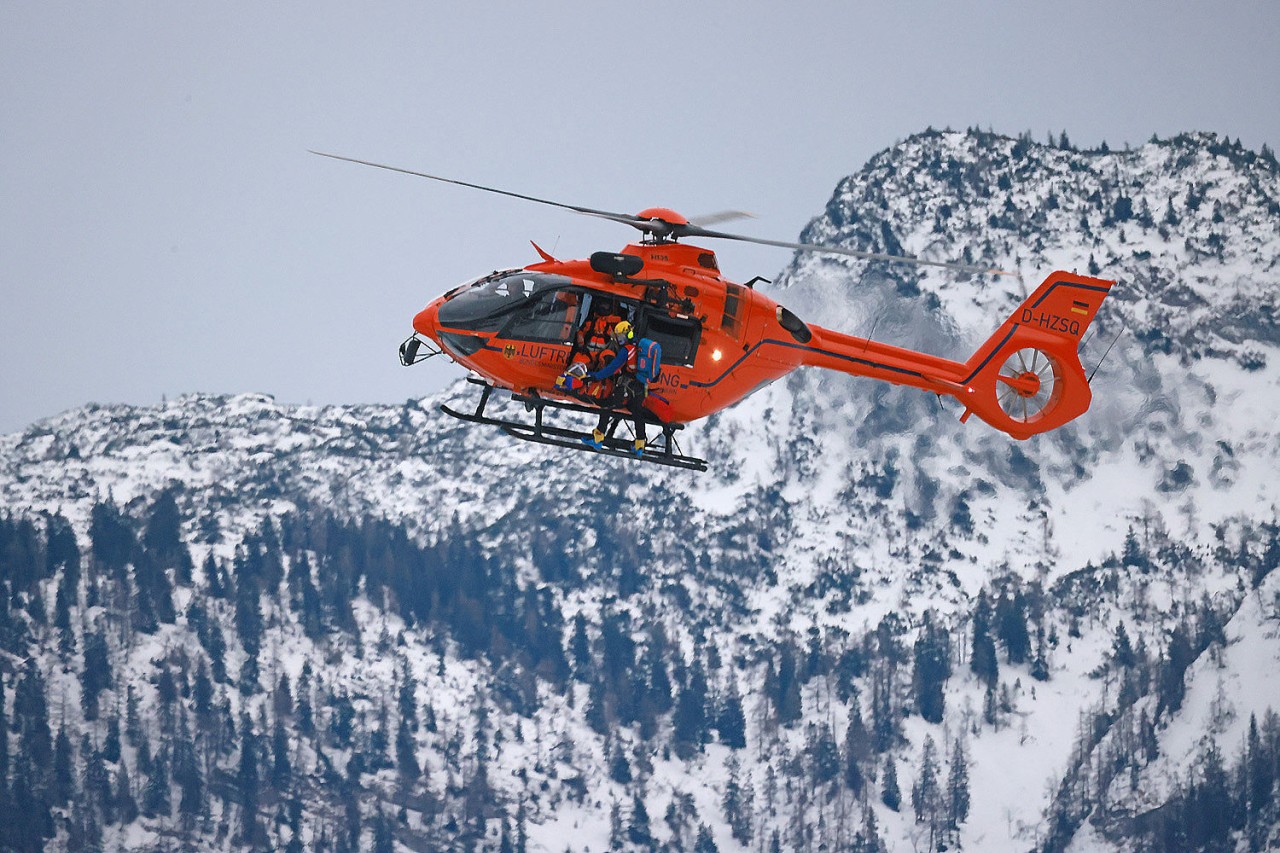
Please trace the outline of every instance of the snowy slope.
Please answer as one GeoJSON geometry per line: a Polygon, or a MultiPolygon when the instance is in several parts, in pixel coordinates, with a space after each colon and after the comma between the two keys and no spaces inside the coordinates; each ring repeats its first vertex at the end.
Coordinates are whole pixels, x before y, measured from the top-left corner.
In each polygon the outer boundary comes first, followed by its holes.
{"type": "MultiPolygon", "coordinates": [[[[689,663],[714,652],[725,665],[710,678],[713,693],[738,685],[747,719],[747,750],[712,742],[690,758],[657,749],[642,785],[655,838],[679,844],[661,816],[688,794],[720,850],[759,849],[776,830],[784,848],[799,844],[796,823],[819,825],[824,839],[847,845],[871,808],[890,849],[920,843],[924,830],[908,805],[927,737],[946,758],[958,736],[966,740],[973,807],[958,836],[967,849],[1023,851],[1046,843],[1062,784],[1081,755],[1080,721],[1115,705],[1116,679],[1106,666],[1118,621],[1157,663],[1175,624],[1206,596],[1228,617],[1225,648],[1200,654],[1188,671],[1186,700],[1160,720],[1159,757],[1140,767],[1139,795],[1110,797],[1108,809],[1150,810],[1169,798],[1205,735],[1234,751],[1250,718],[1280,704],[1271,579],[1247,594],[1250,568],[1217,552],[1263,551],[1257,537],[1280,503],[1280,177],[1274,160],[1208,135],[1189,135],[1127,151],[1081,152],[991,134],[927,131],[885,151],[843,182],[803,239],[1004,267],[1022,277],[976,277],[807,255],[794,259],[774,294],[799,314],[837,329],[964,359],[1051,269],[1077,269],[1117,280],[1081,359],[1096,372],[1093,409],[1069,427],[1019,444],[918,392],[832,374],[800,372],[686,432],[686,441],[713,464],[704,476],[551,451],[468,426],[440,414],[438,403],[467,404],[469,385],[399,406],[285,407],[264,396],[185,396],[154,407],[85,406],[0,439],[0,512],[65,514],[87,544],[91,506],[108,498],[139,518],[160,490],[176,486],[192,543],[201,527],[215,526],[221,539],[193,550],[228,558],[259,521],[322,508],[346,519],[387,519],[429,544],[460,528],[528,585],[546,584],[567,624],[580,612],[596,627],[610,609],[629,613],[636,632],[659,625],[689,663]],[[845,789],[825,799],[785,787],[766,798],[765,775],[801,779],[820,723],[841,739],[853,711],[833,672],[809,673],[801,690],[802,720],[773,726],[765,689],[778,646],[816,641],[837,659],[895,614],[908,660],[892,678],[902,732],[869,766],[868,807],[845,789]],[[994,723],[984,715],[985,684],[968,668],[974,599],[1015,585],[1039,601],[1047,682],[1001,654],[1000,683],[1009,701],[994,723]],[[950,630],[952,665],[941,724],[913,712],[910,657],[925,610],[950,630]],[[721,811],[732,762],[757,795],[750,845],[735,840],[721,811]],[[1154,563],[1179,571],[1151,579],[1117,559],[1134,530],[1154,563]],[[582,582],[551,584],[530,542],[549,542],[582,582]],[[897,761],[902,811],[885,807],[878,794],[885,760],[897,761]],[[1196,572],[1157,551],[1172,542],[1196,555],[1196,572]],[[637,591],[621,591],[626,564],[644,577],[637,591]]],[[[605,849],[613,805],[630,815],[635,786],[608,780],[610,742],[582,722],[586,686],[573,704],[543,688],[532,717],[497,713],[494,729],[539,733],[494,755],[489,777],[504,801],[525,799],[530,849],[605,849]],[[575,773],[586,779],[586,797],[565,794],[575,773]],[[559,769],[519,780],[515,773],[532,765],[559,769]],[[560,743],[560,761],[532,755],[560,743]]],[[[326,668],[332,683],[365,695],[393,694],[398,667],[375,653],[381,636],[404,636],[394,653],[441,716],[441,731],[471,732],[472,700],[490,689],[500,662],[467,660],[366,601],[358,608],[363,655],[326,668]]],[[[296,679],[305,660],[325,661],[327,651],[286,620],[267,634],[277,669],[296,679]]],[[[1096,808],[1081,816],[1072,850],[1127,849],[1125,836],[1096,808]]],[[[419,736],[418,749],[437,780],[450,776],[445,736],[419,736]]],[[[870,716],[876,653],[864,672],[851,677],[863,716],[870,716]]],[[[638,756],[650,742],[625,726],[615,736],[638,756]]],[[[1126,711],[1157,710],[1154,687],[1126,711]]],[[[139,679],[154,648],[133,649],[139,679]]],[[[182,619],[165,642],[182,643],[182,619]]]]}

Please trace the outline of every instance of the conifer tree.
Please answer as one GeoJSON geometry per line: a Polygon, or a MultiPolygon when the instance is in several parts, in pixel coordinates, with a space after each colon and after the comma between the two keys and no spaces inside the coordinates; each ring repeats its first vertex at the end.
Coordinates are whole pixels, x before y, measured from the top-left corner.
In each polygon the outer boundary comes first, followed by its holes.
{"type": "Polygon", "coordinates": [[[991,628],[992,610],[985,590],[981,591],[972,616],[972,631],[970,657],[970,668],[988,687],[996,683],[998,676],[998,662],[994,640],[991,636],[991,628]]]}
{"type": "Polygon", "coordinates": [[[75,651],[75,635],[71,625],[70,609],[75,593],[64,583],[58,583],[55,604],[55,611],[54,626],[59,632],[58,650],[65,660],[75,651]]]}
{"type": "Polygon", "coordinates": [[[1048,655],[1044,629],[1043,625],[1037,625],[1033,656],[1030,671],[1031,676],[1038,681],[1047,681],[1050,676],[1047,659],[1048,655]]]}
{"type": "Polygon", "coordinates": [[[569,649],[574,677],[580,680],[586,680],[588,672],[592,664],[589,638],[587,633],[585,616],[580,612],[574,616],[573,629],[569,642],[569,649]]]}
{"type": "Polygon", "coordinates": [[[169,755],[167,747],[162,746],[154,761],[143,791],[142,813],[148,817],[169,817],[171,812],[169,773],[169,755]]]}
{"type": "Polygon", "coordinates": [[[699,829],[693,850],[696,853],[719,853],[718,849],[710,829],[705,823],[700,823],[699,829]]]}
{"type": "Polygon", "coordinates": [[[1129,668],[1135,665],[1136,659],[1127,631],[1123,622],[1117,622],[1112,649],[1112,659],[1115,665],[1124,668],[1129,668]]]}
{"type": "Polygon", "coordinates": [[[1171,634],[1166,652],[1160,664],[1157,676],[1157,698],[1156,718],[1159,719],[1165,711],[1174,712],[1180,710],[1185,693],[1185,671],[1194,659],[1194,652],[1190,644],[1188,628],[1184,623],[1175,627],[1171,634]]]}
{"type": "Polygon", "coordinates": [[[394,841],[393,826],[391,821],[386,814],[379,811],[374,823],[373,838],[373,853],[394,853],[394,841]]]}
{"type": "Polygon", "coordinates": [[[306,661],[301,670],[297,684],[296,709],[298,725],[298,729],[301,733],[309,735],[313,733],[315,729],[314,717],[311,694],[312,688],[312,670],[310,661],[306,661]]]}
{"type": "Polygon", "coordinates": [[[140,713],[136,691],[132,685],[126,685],[126,726],[125,733],[131,745],[138,746],[143,739],[140,713]]]}
{"type": "Polygon", "coordinates": [[[96,805],[106,824],[110,825],[116,821],[118,814],[118,808],[101,752],[94,749],[91,744],[88,735],[84,734],[81,739],[80,752],[84,764],[83,781],[83,792],[85,800],[91,805],[96,805]]]}
{"type": "Polygon", "coordinates": [[[866,776],[862,769],[863,765],[872,755],[871,738],[862,719],[858,703],[855,697],[851,707],[849,722],[845,732],[843,757],[844,763],[844,783],[856,795],[861,796],[866,780],[866,776]]]}
{"type": "Polygon", "coordinates": [[[305,635],[314,640],[318,640],[325,635],[324,617],[321,596],[312,577],[312,568],[309,560],[304,553],[294,562],[294,575],[297,579],[298,591],[296,599],[300,619],[305,635]]]}
{"type": "Polygon", "coordinates": [[[923,748],[920,769],[916,780],[912,788],[911,800],[917,823],[929,822],[935,819],[940,801],[940,795],[937,777],[937,765],[936,746],[931,736],[926,736],[923,748]]]}
{"type": "Polygon", "coordinates": [[[1243,758],[1244,784],[1243,798],[1246,817],[1246,828],[1251,850],[1261,850],[1268,827],[1265,818],[1268,810],[1274,801],[1274,788],[1276,776],[1276,755],[1267,749],[1259,732],[1256,716],[1251,713],[1243,758]]]}
{"type": "Polygon", "coordinates": [[[122,582],[127,580],[126,568],[130,562],[136,547],[136,540],[132,523],[124,517],[113,503],[95,503],[90,512],[90,524],[91,556],[103,574],[122,582]]]}
{"type": "Polygon", "coordinates": [[[962,738],[956,737],[950,757],[946,799],[946,814],[948,827],[954,832],[958,831],[958,827],[967,820],[970,807],[970,796],[968,766],[968,759],[962,738]]]}
{"type": "Polygon", "coordinates": [[[421,776],[421,768],[416,756],[416,743],[410,723],[410,719],[402,714],[400,717],[396,740],[397,767],[402,780],[408,786],[413,786],[421,776]]]}
{"type": "Polygon", "coordinates": [[[642,848],[649,848],[653,846],[654,840],[652,836],[649,816],[645,805],[643,788],[639,788],[633,795],[632,809],[626,832],[628,840],[632,843],[642,848]]]}
{"type": "Polygon", "coordinates": [[[900,739],[900,724],[901,718],[894,697],[894,674],[892,669],[880,661],[873,668],[871,678],[871,712],[872,734],[874,747],[877,752],[884,752],[892,748],[900,739]]]}
{"type": "Polygon", "coordinates": [[[799,720],[802,713],[802,704],[795,652],[793,645],[789,640],[780,648],[777,675],[776,693],[774,699],[779,723],[785,727],[799,720]]]}
{"type": "Polygon", "coordinates": [[[197,635],[208,656],[211,676],[215,683],[227,683],[227,674],[225,661],[226,643],[222,628],[215,620],[207,619],[201,623],[197,630],[197,635]]]}
{"type": "Polygon", "coordinates": [[[634,777],[632,765],[623,742],[615,738],[610,738],[606,745],[606,758],[608,762],[609,775],[612,780],[622,785],[627,785],[631,783],[634,777]]]}
{"type": "Polygon", "coordinates": [[[654,715],[665,713],[673,707],[673,692],[671,680],[668,673],[666,658],[667,641],[660,627],[651,631],[644,653],[644,667],[647,679],[645,693],[645,702],[654,715]]]}
{"type": "Polygon", "coordinates": [[[403,720],[407,720],[410,730],[416,732],[418,728],[416,692],[417,684],[407,665],[402,668],[398,692],[398,715],[403,720]]]}
{"type": "Polygon", "coordinates": [[[181,815],[188,819],[200,813],[203,807],[204,793],[204,781],[200,765],[198,761],[185,713],[180,718],[179,732],[174,742],[172,781],[179,786],[180,792],[178,808],[181,815]]]}
{"type": "Polygon", "coordinates": [[[1010,664],[1020,664],[1026,662],[1030,652],[1030,637],[1028,633],[1025,600],[1020,589],[1011,596],[1006,592],[997,603],[996,612],[997,634],[1005,648],[1007,659],[1010,664]]]}
{"type": "MultiPolygon", "coordinates": [[[[64,725],[59,730],[55,740],[54,751],[52,804],[56,806],[65,806],[75,796],[74,777],[74,762],[71,743],[64,725]]],[[[4,720],[0,720],[2,726],[4,720]]]]}
{"type": "Polygon", "coordinates": [[[10,849],[18,853],[41,853],[45,848],[45,840],[54,836],[54,826],[50,805],[42,789],[36,781],[43,776],[28,755],[19,754],[15,761],[12,781],[11,812],[3,823],[8,829],[10,849]]]}
{"type": "Polygon", "coordinates": [[[944,713],[944,685],[950,674],[950,646],[945,630],[935,624],[933,610],[925,612],[922,626],[914,648],[913,686],[917,708],[923,718],[928,722],[940,723],[944,713]]]}
{"type": "Polygon", "coordinates": [[[59,570],[64,571],[60,584],[70,592],[70,604],[75,604],[76,592],[81,576],[81,554],[74,530],[68,520],[58,512],[47,517],[46,530],[46,559],[47,567],[44,573],[45,577],[51,577],[59,570]]]}
{"type": "Polygon", "coordinates": [[[622,817],[621,806],[615,798],[610,809],[610,821],[609,850],[621,850],[625,843],[624,829],[622,817]]]}
{"type": "Polygon", "coordinates": [[[140,548],[134,554],[134,580],[135,595],[132,619],[135,629],[145,633],[155,633],[159,623],[174,623],[175,613],[172,601],[172,588],[165,571],[154,552],[140,548]]]}
{"type": "Polygon", "coordinates": [[[874,809],[869,802],[865,802],[863,810],[863,827],[861,831],[861,846],[854,845],[856,853],[887,853],[884,843],[879,834],[878,825],[874,809]]]}
{"type": "Polygon", "coordinates": [[[192,687],[192,707],[196,714],[198,726],[209,723],[212,715],[214,690],[207,663],[202,659],[199,663],[192,687]]]}
{"type": "Polygon", "coordinates": [[[240,756],[236,779],[238,798],[241,809],[240,837],[243,843],[253,844],[258,835],[257,813],[259,798],[258,740],[254,732],[252,722],[247,712],[242,712],[239,729],[241,733],[240,756]]]}
{"type": "Polygon", "coordinates": [[[289,743],[283,722],[278,716],[275,722],[272,740],[272,760],[271,785],[278,792],[287,792],[292,781],[292,768],[289,756],[289,743]]]}
{"type": "MultiPolygon", "coordinates": [[[[6,694],[4,673],[0,671],[0,807],[7,804],[8,789],[9,749],[8,739],[9,731],[8,717],[6,711],[6,694]]],[[[0,602],[0,609],[4,609],[4,604],[0,602]]]]}
{"type": "Polygon", "coordinates": [[[888,808],[895,812],[899,811],[901,804],[901,795],[897,779],[896,764],[891,754],[886,754],[882,785],[881,800],[888,808]]]}
{"type": "Polygon", "coordinates": [[[106,814],[112,814],[121,824],[126,825],[134,821],[139,815],[139,808],[133,793],[132,786],[126,762],[121,761],[118,767],[115,778],[115,783],[110,792],[110,809],[104,809],[104,821],[106,814]]]}
{"type": "Polygon", "coordinates": [[[112,711],[111,715],[107,718],[106,731],[102,746],[103,759],[114,764],[121,759],[121,741],[119,717],[117,711],[112,711]]]}
{"type": "Polygon", "coordinates": [[[1147,557],[1132,526],[1129,526],[1122,547],[1121,561],[1123,565],[1142,569],[1146,569],[1149,565],[1147,557]]]}
{"type": "MultiPolygon", "coordinates": [[[[376,724],[368,728],[369,738],[368,756],[369,760],[369,769],[374,771],[388,767],[391,761],[389,752],[392,747],[389,731],[388,715],[386,705],[380,705],[376,724]]],[[[479,744],[478,748],[483,749],[483,741],[478,738],[479,744]]]]}
{"type": "Polygon", "coordinates": [[[695,661],[688,674],[677,700],[673,721],[674,728],[673,735],[679,753],[686,756],[699,749],[705,741],[707,727],[707,690],[705,676],[702,671],[700,663],[695,661]]]}
{"type": "Polygon", "coordinates": [[[147,519],[142,539],[144,546],[160,555],[170,556],[183,547],[181,533],[181,515],[175,498],[175,489],[167,488],[160,492],[152,504],[147,519]]]}
{"type": "Polygon", "coordinates": [[[44,674],[32,658],[24,665],[23,674],[15,689],[13,703],[14,726],[21,734],[22,752],[39,775],[39,779],[44,780],[52,758],[52,740],[50,730],[44,674]]]}
{"type": "Polygon", "coordinates": [[[743,749],[746,745],[746,722],[741,700],[735,680],[731,679],[722,700],[716,722],[716,727],[722,743],[733,749],[743,749]]]}
{"type": "Polygon", "coordinates": [[[276,717],[287,719],[293,715],[293,697],[288,678],[287,672],[282,671],[272,694],[272,709],[276,717]]]}
{"type": "Polygon", "coordinates": [[[223,580],[223,573],[211,550],[203,565],[203,572],[209,595],[215,598],[226,598],[227,590],[223,580]]]}
{"type": "Polygon", "coordinates": [[[841,768],[838,748],[833,733],[825,721],[819,723],[810,733],[808,749],[812,762],[814,780],[820,784],[828,782],[837,777],[841,768]]]}

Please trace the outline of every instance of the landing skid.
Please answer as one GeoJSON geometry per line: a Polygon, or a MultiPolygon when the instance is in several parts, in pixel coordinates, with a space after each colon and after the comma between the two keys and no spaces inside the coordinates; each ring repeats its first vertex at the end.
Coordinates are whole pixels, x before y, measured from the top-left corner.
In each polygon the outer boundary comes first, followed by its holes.
{"type": "Polygon", "coordinates": [[[544,413],[547,408],[597,415],[603,412],[602,408],[547,399],[536,395],[511,394],[513,399],[523,404],[526,411],[533,413],[533,423],[492,417],[484,413],[494,387],[473,377],[469,381],[483,388],[475,413],[460,412],[442,404],[441,411],[460,420],[499,427],[507,434],[518,439],[579,451],[625,458],[637,461],[698,471],[708,470],[705,460],[680,454],[674,435],[675,431],[683,428],[682,424],[667,424],[655,419],[643,418],[645,425],[657,427],[661,432],[661,437],[650,443],[641,457],[634,455],[632,439],[614,437],[614,433],[621,421],[634,421],[634,416],[627,412],[610,411],[615,417],[598,451],[581,442],[592,437],[592,433],[569,429],[545,423],[544,413]]]}

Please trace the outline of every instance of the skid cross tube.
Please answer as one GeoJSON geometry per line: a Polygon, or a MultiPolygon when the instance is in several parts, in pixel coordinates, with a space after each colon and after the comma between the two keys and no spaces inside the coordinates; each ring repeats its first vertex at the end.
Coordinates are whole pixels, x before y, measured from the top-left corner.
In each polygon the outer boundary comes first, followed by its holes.
{"type": "Polygon", "coordinates": [[[513,400],[521,402],[535,416],[532,423],[487,415],[485,411],[495,386],[470,377],[468,381],[483,387],[474,413],[460,412],[442,403],[439,408],[446,414],[467,422],[496,426],[514,438],[579,451],[626,458],[643,462],[700,471],[707,470],[707,461],[679,453],[675,438],[675,431],[684,427],[680,424],[666,424],[654,418],[641,418],[643,423],[660,428],[662,438],[638,457],[634,453],[632,441],[615,436],[618,424],[635,418],[629,413],[546,399],[535,394],[511,394],[513,400]],[[547,407],[567,411],[594,414],[606,413],[612,417],[599,450],[582,443],[591,433],[547,424],[543,414],[547,407]]]}

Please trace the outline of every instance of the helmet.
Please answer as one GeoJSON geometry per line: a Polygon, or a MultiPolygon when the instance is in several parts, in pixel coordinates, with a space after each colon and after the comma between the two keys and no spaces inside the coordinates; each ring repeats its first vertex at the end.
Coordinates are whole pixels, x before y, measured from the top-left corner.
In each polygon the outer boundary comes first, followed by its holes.
{"type": "Polygon", "coordinates": [[[628,321],[622,319],[614,328],[614,337],[619,340],[630,340],[634,338],[634,330],[632,324],[628,321]]]}

